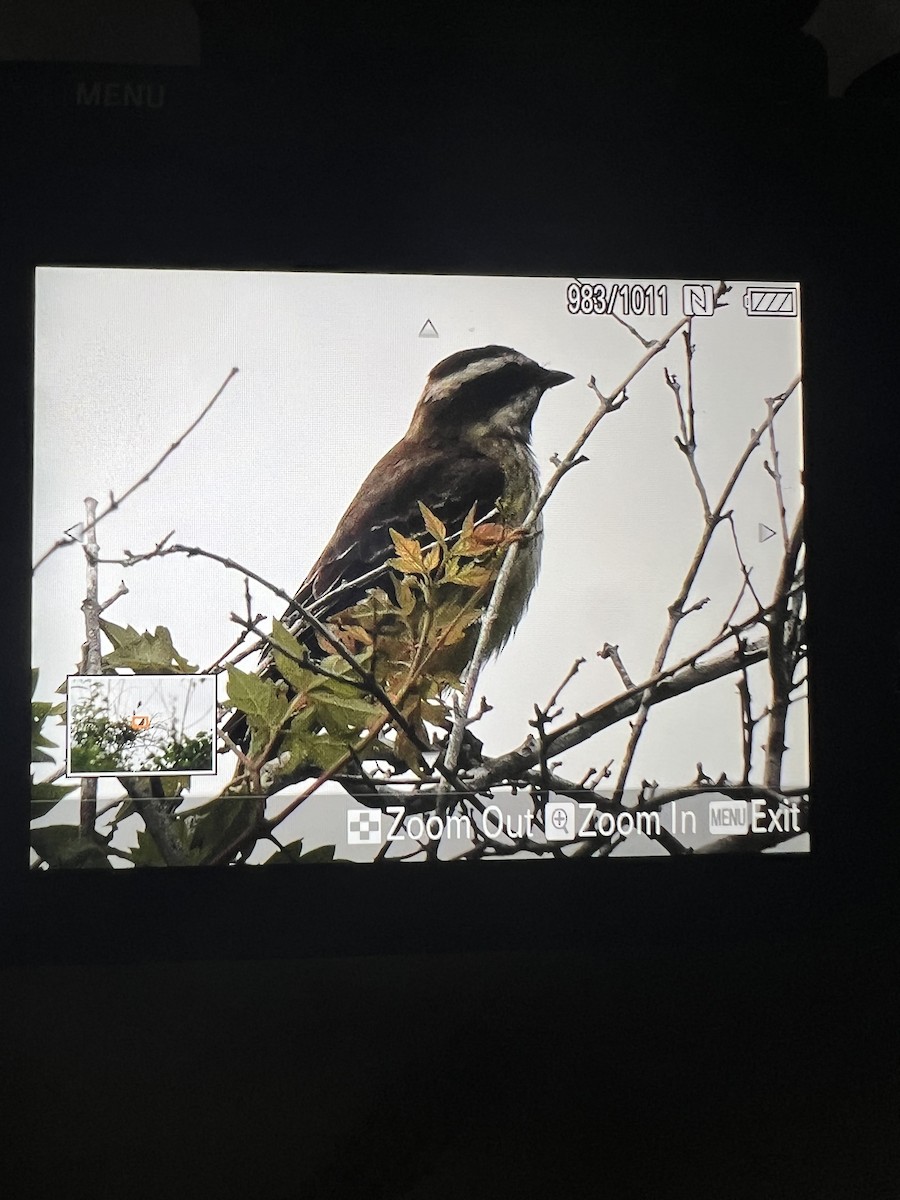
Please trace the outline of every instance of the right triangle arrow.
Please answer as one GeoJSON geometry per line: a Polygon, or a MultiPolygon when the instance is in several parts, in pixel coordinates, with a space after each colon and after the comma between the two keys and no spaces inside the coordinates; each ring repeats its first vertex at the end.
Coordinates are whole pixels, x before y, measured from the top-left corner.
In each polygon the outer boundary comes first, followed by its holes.
{"type": "Polygon", "coordinates": [[[764,542],[777,535],[774,531],[764,524],[760,522],[758,525],[758,538],[760,543],[764,542]]]}

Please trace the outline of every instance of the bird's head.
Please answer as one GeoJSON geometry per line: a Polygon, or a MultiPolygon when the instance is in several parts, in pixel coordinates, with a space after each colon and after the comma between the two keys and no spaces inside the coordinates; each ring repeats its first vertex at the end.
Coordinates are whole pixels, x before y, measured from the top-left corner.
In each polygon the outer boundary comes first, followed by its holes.
{"type": "Polygon", "coordinates": [[[431,370],[414,414],[410,430],[415,436],[428,437],[432,432],[446,437],[449,433],[473,441],[494,437],[510,438],[528,444],[532,420],[544,391],[574,378],[565,372],[547,369],[510,347],[492,345],[459,351],[442,360],[431,370]]]}

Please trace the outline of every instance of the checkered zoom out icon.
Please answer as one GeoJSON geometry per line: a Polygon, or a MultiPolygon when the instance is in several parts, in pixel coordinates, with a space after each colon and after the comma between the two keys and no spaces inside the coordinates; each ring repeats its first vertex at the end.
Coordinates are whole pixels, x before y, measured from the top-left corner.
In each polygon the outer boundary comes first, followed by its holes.
{"type": "Polygon", "coordinates": [[[347,839],[349,844],[367,844],[381,841],[381,812],[377,810],[361,809],[363,810],[349,810],[347,814],[347,839]]]}

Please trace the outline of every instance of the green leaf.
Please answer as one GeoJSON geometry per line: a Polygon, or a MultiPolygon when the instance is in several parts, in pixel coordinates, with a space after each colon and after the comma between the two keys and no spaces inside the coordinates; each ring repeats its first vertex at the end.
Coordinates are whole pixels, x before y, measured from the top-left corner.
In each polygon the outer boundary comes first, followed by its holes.
{"type": "Polygon", "coordinates": [[[273,656],[280,674],[285,678],[298,693],[304,693],[323,683],[322,677],[302,666],[296,659],[305,660],[308,656],[307,648],[288,630],[280,620],[274,619],[270,638],[273,648],[273,656]]]}
{"type": "Polygon", "coordinates": [[[303,863],[334,862],[335,845],[326,845],[315,848],[305,853],[301,853],[303,842],[299,840],[287,845],[267,859],[263,865],[295,865],[303,863]]]}
{"type": "MultiPolygon", "coordinates": [[[[111,821],[111,827],[116,828],[130,816],[139,811],[131,797],[123,797],[121,805],[115,814],[111,821]]],[[[165,785],[168,780],[163,780],[163,788],[165,792],[165,785]]]]}
{"type": "Polygon", "coordinates": [[[192,810],[182,818],[186,833],[186,844],[192,855],[202,862],[207,861],[234,843],[241,835],[248,834],[256,828],[259,818],[259,801],[256,797],[220,796],[201,808],[192,810]]]}
{"type": "Polygon", "coordinates": [[[42,817],[60,801],[76,789],[77,785],[73,784],[64,785],[48,782],[32,782],[31,798],[32,802],[31,813],[32,819],[42,817]]]}
{"type": "Polygon", "coordinates": [[[305,648],[279,619],[273,619],[270,639],[271,643],[289,654],[301,657],[305,655],[305,648]]]}
{"type": "Polygon", "coordinates": [[[136,867],[149,867],[154,868],[165,867],[166,863],[154,839],[146,829],[141,829],[137,836],[138,842],[137,846],[129,851],[132,860],[136,867]]]}
{"type": "MultiPolygon", "coordinates": [[[[349,678],[358,678],[358,674],[352,666],[341,656],[337,654],[331,654],[321,660],[320,665],[322,669],[328,671],[331,675],[346,676],[349,678]]],[[[329,686],[335,688],[335,681],[328,680],[329,686]]],[[[353,684],[348,684],[346,685],[352,688],[353,684]]],[[[361,661],[363,656],[360,656],[361,661]]]]}
{"type": "Polygon", "coordinates": [[[300,755],[298,762],[307,762],[318,767],[322,772],[328,770],[337,764],[347,753],[348,749],[347,740],[336,737],[328,733],[314,735],[307,734],[302,740],[298,739],[297,750],[300,755]]]}
{"type": "MultiPolygon", "coordinates": [[[[43,724],[49,716],[56,715],[59,706],[55,706],[48,702],[32,701],[31,763],[55,762],[53,756],[47,754],[43,750],[57,748],[58,744],[47,737],[43,730],[43,724]]],[[[32,675],[33,683],[37,682],[37,672],[33,670],[32,675]]]]}
{"type": "Polygon", "coordinates": [[[82,837],[78,826],[61,825],[44,827],[31,830],[31,843],[36,853],[52,867],[113,869],[103,848],[94,839],[82,837]]]}
{"type": "Polygon", "coordinates": [[[163,674],[181,674],[196,673],[197,666],[191,664],[175,650],[169,630],[163,626],[158,626],[153,634],[148,632],[140,633],[131,626],[121,627],[101,618],[101,627],[114,648],[113,653],[103,656],[103,667],[131,669],[136,673],[163,674]]]}
{"type": "Polygon", "coordinates": [[[300,862],[303,843],[301,839],[283,847],[267,859],[262,865],[285,865],[289,864],[294,865],[300,862]]]}
{"type": "Polygon", "coordinates": [[[351,696],[342,696],[320,692],[315,697],[315,711],[329,733],[337,735],[358,734],[374,722],[381,714],[382,710],[380,705],[359,693],[351,696]]]}
{"type": "Polygon", "coordinates": [[[335,849],[335,845],[324,845],[315,848],[301,855],[299,861],[303,863],[334,862],[335,849]]]}
{"type": "Polygon", "coordinates": [[[273,661],[280,676],[287,681],[297,694],[304,695],[314,687],[322,679],[311,671],[307,670],[278,650],[272,650],[273,661]]]}
{"type": "Polygon", "coordinates": [[[272,729],[283,719],[288,707],[288,700],[276,687],[275,682],[257,675],[244,672],[229,664],[227,670],[227,690],[229,702],[251,719],[256,719],[268,728],[272,729]]]}

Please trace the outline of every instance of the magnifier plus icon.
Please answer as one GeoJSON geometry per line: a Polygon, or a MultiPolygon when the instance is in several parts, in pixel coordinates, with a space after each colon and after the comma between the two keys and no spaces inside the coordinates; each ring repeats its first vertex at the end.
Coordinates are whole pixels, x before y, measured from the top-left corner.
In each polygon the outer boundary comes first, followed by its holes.
{"type": "Polygon", "coordinates": [[[545,804],[544,815],[544,828],[547,839],[553,841],[565,841],[575,839],[575,804],[570,801],[549,801],[545,804]]]}

